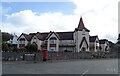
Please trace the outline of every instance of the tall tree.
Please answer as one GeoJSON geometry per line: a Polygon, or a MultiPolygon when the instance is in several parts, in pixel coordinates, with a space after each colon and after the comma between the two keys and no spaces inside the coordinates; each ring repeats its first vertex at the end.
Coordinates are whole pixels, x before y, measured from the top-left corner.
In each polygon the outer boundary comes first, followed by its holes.
{"type": "Polygon", "coordinates": [[[2,39],[3,43],[5,41],[7,41],[13,38],[13,35],[6,32],[2,32],[2,39]]]}

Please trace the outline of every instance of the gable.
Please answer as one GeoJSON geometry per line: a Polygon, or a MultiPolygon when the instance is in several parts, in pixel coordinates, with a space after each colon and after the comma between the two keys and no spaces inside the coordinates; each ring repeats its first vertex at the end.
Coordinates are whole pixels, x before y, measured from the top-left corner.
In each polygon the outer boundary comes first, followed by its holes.
{"type": "Polygon", "coordinates": [[[91,42],[99,41],[98,36],[90,36],[89,39],[90,43],[91,42]]]}
{"type": "Polygon", "coordinates": [[[32,35],[30,35],[22,33],[17,40],[18,40],[22,37],[26,39],[28,41],[30,41],[32,37],[32,35]]]}
{"type": "Polygon", "coordinates": [[[58,39],[59,39],[59,35],[58,37],[57,33],[53,32],[50,32],[46,38],[46,39],[50,39],[52,37],[58,39]]]}
{"type": "Polygon", "coordinates": [[[36,35],[34,35],[31,40],[38,39],[36,35]]]}
{"type": "Polygon", "coordinates": [[[84,41],[86,44],[88,49],[88,44],[86,39],[87,38],[83,37],[81,42],[80,45],[80,49],[82,46],[84,41]]]}
{"type": "Polygon", "coordinates": [[[17,40],[20,40],[25,39],[26,41],[26,39],[24,35],[22,33],[18,38],[17,40]]]}

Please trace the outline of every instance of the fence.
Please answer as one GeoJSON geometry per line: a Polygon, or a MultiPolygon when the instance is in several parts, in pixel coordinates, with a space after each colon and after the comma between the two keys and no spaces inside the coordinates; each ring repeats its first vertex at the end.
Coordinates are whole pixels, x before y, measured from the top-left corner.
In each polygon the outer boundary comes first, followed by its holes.
{"type": "Polygon", "coordinates": [[[38,61],[42,61],[42,53],[33,53],[35,52],[31,53],[24,53],[10,52],[3,52],[2,55],[2,60],[5,61],[31,61],[35,60],[38,61]]]}
{"type": "Polygon", "coordinates": [[[101,52],[49,52],[48,55],[47,59],[48,58],[50,60],[63,60],[76,59],[92,59],[105,58],[118,58],[118,54],[117,53],[113,53],[101,52]]]}
{"type": "MultiPolygon", "coordinates": [[[[76,52],[48,52],[47,56],[47,60],[62,60],[77,59],[91,59],[106,58],[117,58],[118,56],[118,54],[117,53],[113,53],[101,52],[78,52],[80,53],[76,52]]],[[[3,52],[2,55],[2,60],[5,61],[42,61],[43,59],[43,57],[42,52],[36,53],[35,52],[31,53],[24,53],[10,52],[3,52]]]]}

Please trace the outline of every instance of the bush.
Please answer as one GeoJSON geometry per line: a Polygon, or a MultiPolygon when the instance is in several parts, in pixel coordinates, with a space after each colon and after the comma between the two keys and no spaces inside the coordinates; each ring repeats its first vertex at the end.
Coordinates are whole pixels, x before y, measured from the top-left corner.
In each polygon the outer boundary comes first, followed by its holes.
{"type": "Polygon", "coordinates": [[[16,47],[12,47],[12,52],[18,52],[18,48],[16,47]]]}
{"type": "Polygon", "coordinates": [[[37,45],[33,44],[29,44],[24,48],[26,48],[28,52],[37,52],[38,48],[37,45]]]}
{"type": "Polygon", "coordinates": [[[27,49],[25,48],[21,48],[17,50],[20,52],[27,52],[27,49]]]}

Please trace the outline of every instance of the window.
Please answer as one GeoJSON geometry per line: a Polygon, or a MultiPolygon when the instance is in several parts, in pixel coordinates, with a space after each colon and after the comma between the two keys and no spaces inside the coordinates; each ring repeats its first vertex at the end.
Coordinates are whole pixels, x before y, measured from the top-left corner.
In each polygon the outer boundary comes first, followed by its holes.
{"type": "Polygon", "coordinates": [[[33,38],[36,39],[36,37],[33,38]]]}
{"type": "Polygon", "coordinates": [[[99,43],[99,41],[96,41],[96,43],[99,43]]]}
{"type": "Polygon", "coordinates": [[[56,48],[54,47],[50,47],[50,51],[56,51],[56,48]]]}
{"type": "Polygon", "coordinates": [[[55,44],[56,42],[56,40],[50,40],[50,44],[55,44]]]}
{"type": "Polygon", "coordinates": [[[21,40],[23,41],[20,41],[20,44],[25,44],[25,41],[21,40]]]}
{"type": "Polygon", "coordinates": [[[25,39],[24,38],[20,38],[19,44],[20,43],[21,44],[25,44],[25,39]]]}

